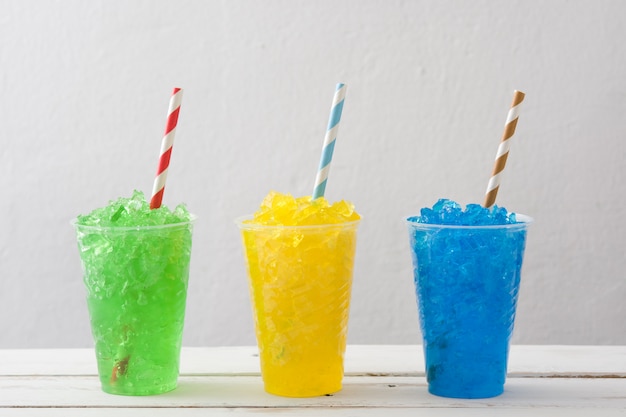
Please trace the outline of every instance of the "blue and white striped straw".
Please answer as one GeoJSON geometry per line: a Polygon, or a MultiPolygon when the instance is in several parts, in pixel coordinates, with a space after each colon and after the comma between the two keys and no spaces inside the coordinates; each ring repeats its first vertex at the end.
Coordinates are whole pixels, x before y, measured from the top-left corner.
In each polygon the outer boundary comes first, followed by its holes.
{"type": "Polygon", "coordinates": [[[315,185],[312,198],[314,200],[324,195],[336,139],[342,112],[346,91],[346,87],[342,82],[337,85],[332,105],[326,134],[324,140],[321,158],[315,181],[315,185]]]}

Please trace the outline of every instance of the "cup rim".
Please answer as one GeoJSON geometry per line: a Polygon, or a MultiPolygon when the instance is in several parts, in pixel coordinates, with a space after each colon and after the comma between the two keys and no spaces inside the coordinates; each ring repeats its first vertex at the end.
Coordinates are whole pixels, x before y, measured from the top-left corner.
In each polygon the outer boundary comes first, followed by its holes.
{"type": "Polygon", "coordinates": [[[515,213],[516,219],[517,221],[514,223],[494,225],[454,225],[440,224],[422,223],[409,219],[419,217],[421,216],[404,216],[404,221],[407,225],[417,229],[453,229],[468,230],[472,229],[477,230],[511,229],[525,228],[535,221],[533,218],[527,215],[519,213],[515,213]]]}
{"type": "Polygon", "coordinates": [[[173,223],[154,225],[126,226],[117,226],[109,225],[105,226],[91,225],[84,225],[78,224],[78,217],[71,219],[69,224],[77,230],[92,231],[111,231],[120,232],[133,231],[156,230],[171,228],[194,224],[198,217],[192,213],[188,213],[191,215],[189,220],[173,223]]]}
{"type": "Polygon", "coordinates": [[[234,219],[235,224],[242,230],[267,230],[271,229],[286,230],[310,230],[326,228],[347,228],[352,226],[356,226],[362,221],[362,217],[357,220],[354,220],[341,223],[328,223],[309,225],[264,225],[252,223],[243,223],[247,220],[253,219],[253,214],[240,216],[234,219]]]}

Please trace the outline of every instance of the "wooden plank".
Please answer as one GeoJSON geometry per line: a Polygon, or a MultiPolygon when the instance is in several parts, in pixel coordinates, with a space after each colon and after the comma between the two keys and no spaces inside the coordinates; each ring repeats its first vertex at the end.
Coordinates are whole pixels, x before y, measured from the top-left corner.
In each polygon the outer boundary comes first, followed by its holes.
{"type": "Polygon", "coordinates": [[[626,377],[626,346],[583,346],[551,345],[539,346],[515,345],[511,347],[509,363],[509,376],[583,376],[626,377]]]}
{"type": "MultiPolygon", "coordinates": [[[[626,346],[511,346],[509,374],[514,376],[626,376],[626,346]]],[[[0,350],[0,375],[96,375],[95,355],[92,349],[33,349],[29,350],[0,350]]],[[[382,346],[369,345],[349,345],[347,349],[345,359],[345,375],[385,375],[424,376],[422,346],[410,345],[382,346]]],[[[203,375],[260,375],[259,359],[256,347],[216,347],[204,348],[184,347],[181,356],[181,376],[203,375]]]]}
{"type": "Polygon", "coordinates": [[[23,375],[97,375],[97,368],[95,358],[95,352],[91,349],[13,349],[11,350],[0,350],[0,376],[23,375]]]}
{"type": "Polygon", "coordinates": [[[160,408],[24,408],[0,409],[0,415],[4,417],[103,417],[120,416],[147,417],[204,417],[208,415],[217,417],[226,416],[257,416],[262,415],[288,417],[317,417],[321,415],[333,417],[414,417],[418,415],[433,417],[527,417],[531,415],[535,417],[588,417],[592,412],[594,417],[624,417],[626,413],[625,409],[605,409],[597,410],[589,408],[510,408],[504,409],[496,407],[494,408],[476,408],[472,409],[464,408],[389,408],[385,409],[377,408],[372,409],[358,408],[216,408],[209,409],[189,408],[172,409],[160,408]]]}
{"type": "Polygon", "coordinates": [[[101,392],[97,378],[83,376],[61,377],[0,377],[0,410],[12,407],[63,407],[108,408],[112,407],[165,408],[283,408],[334,407],[360,409],[369,407],[380,408],[560,408],[626,409],[626,378],[511,378],[507,381],[505,393],[495,398],[478,400],[447,399],[428,394],[424,377],[345,377],[343,390],[331,396],[308,398],[287,398],[270,395],[263,391],[261,378],[245,376],[235,377],[181,377],[179,387],[175,391],[157,396],[135,397],[109,395],[101,392]]]}

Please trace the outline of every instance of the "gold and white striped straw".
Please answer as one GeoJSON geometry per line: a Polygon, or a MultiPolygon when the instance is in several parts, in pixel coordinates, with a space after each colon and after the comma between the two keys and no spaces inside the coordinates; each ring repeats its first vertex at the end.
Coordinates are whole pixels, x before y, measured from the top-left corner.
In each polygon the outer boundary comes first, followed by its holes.
{"type": "Polygon", "coordinates": [[[500,184],[501,175],[506,163],[510,147],[511,140],[515,132],[520,110],[521,104],[525,96],[523,92],[515,90],[512,103],[508,113],[504,131],[498,148],[492,173],[488,183],[483,206],[488,208],[494,205],[500,184]]]}

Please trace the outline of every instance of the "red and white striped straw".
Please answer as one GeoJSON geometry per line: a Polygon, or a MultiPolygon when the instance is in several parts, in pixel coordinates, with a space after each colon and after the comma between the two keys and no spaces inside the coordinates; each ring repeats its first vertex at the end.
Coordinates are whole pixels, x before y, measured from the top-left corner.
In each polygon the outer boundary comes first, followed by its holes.
{"type": "Polygon", "coordinates": [[[492,173],[487,188],[483,205],[484,207],[489,208],[495,204],[496,197],[500,184],[501,174],[504,169],[507,159],[510,147],[510,141],[514,134],[517,123],[522,102],[525,96],[523,92],[515,90],[513,100],[510,109],[508,113],[504,131],[498,148],[492,173]]]}
{"type": "Polygon", "coordinates": [[[162,140],[158,167],[154,181],[152,195],[150,203],[150,208],[155,209],[160,207],[162,202],[164,190],[176,129],[183,94],[183,90],[179,88],[174,88],[170,99],[166,126],[164,136],[162,140]]]}

